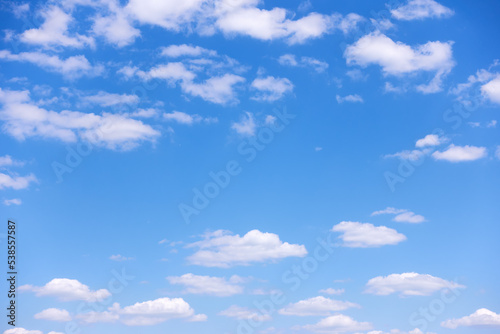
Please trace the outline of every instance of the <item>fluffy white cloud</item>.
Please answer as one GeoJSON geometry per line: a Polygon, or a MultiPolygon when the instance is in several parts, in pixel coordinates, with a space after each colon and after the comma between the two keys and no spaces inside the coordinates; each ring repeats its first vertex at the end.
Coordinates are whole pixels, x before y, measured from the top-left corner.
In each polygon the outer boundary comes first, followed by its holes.
{"type": "Polygon", "coordinates": [[[85,324],[102,323],[112,323],[117,321],[121,317],[116,312],[108,311],[98,312],[94,311],[90,311],[90,312],[78,314],[75,317],[85,324]]]}
{"type": "Polygon", "coordinates": [[[437,146],[442,144],[449,140],[445,137],[441,137],[435,134],[430,134],[428,135],[427,135],[423,138],[416,141],[416,145],[414,145],[418,148],[430,146],[437,146]]]}
{"type": "Polygon", "coordinates": [[[340,295],[344,293],[345,291],[346,290],[342,289],[326,288],[328,289],[323,289],[319,291],[321,293],[331,295],[340,295]]]}
{"type": "Polygon", "coordinates": [[[476,311],[472,314],[458,319],[450,319],[442,322],[441,325],[442,327],[454,329],[460,326],[468,327],[477,326],[500,328],[500,314],[498,314],[485,308],[481,308],[476,311]]]}
{"type": "Polygon", "coordinates": [[[344,52],[344,56],[348,65],[358,65],[362,67],[366,67],[373,64],[381,66],[383,73],[387,75],[401,76],[407,74],[424,71],[427,72],[435,72],[435,78],[427,85],[420,85],[419,90],[424,93],[432,93],[440,90],[441,81],[443,76],[450,72],[455,64],[452,57],[452,42],[428,42],[424,44],[413,47],[400,42],[395,42],[385,35],[379,32],[374,32],[364,36],[353,44],[348,46],[344,52]]]}
{"type": "MultiPolygon", "coordinates": [[[[22,200],[17,198],[13,198],[15,199],[5,199],[3,202],[3,204],[7,206],[14,205],[20,205],[22,204],[22,200]]],[[[1,180],[0,182],[0,189],[1,187],[1,180]]]]}
{"type": "Polygon", "coordinates": [[[196,57],[204,55],[214,56],[218,54],[216,51],[203,48],[199,46],[195,46],[184,44],[180,45],[171,45],[167,47],[162,48],[161,55],[174,58],[185,56],[192,57],[196,57]]]}
{"type": "Polygon", "coordinates": [[[108,43],[121,47],[131,44],[135,41],[135,39],[141,35],[140,31],[131,25],[132,18],[130,14],[121,7],[117,0],[104,1],[107,6],[107,14],[99,13],[93,18],[94,22],[92,29],[97,36],[103,36],[108,43]]]}
{"type": "Polygon", "coordinates": [[[303,56],[297,59],[295,55],[291,54],[284,54],[278,58],[278,63],[284,66],[299,67],[307,67],[312,69],[318,73],[324,72],[329,66],[329,64],[323,61],[310,57],[303,56]]]}
{"type": "Polygon", "coordinates": [[[120,318],[123,323],[129,326],[147,326],[154,325],[176,318],[187,318],[194,315],[194,311],[187,302],[186,302],[181,298],[159,298],[159,299],[142,302],[116,310],[120,314],[120,318]]]}
{"type": "Polygon", "coordinates": [[[73,22],[73,17],[69,14],[65,12],[60,8],[56,6],[50,6],[42,11],[41,14],[45,21],[39,28],[35,28],[24,31],[20,36],[20,40],[25,43],[39,45],[45,47],[51,47],[58,46],[80,48],[87,46],[94,47],[94,42],[93,38],[77,34],[73,36],[68,36],[68,25],[73,22]]]}
{"type": "Polygon", "coordinates": [[[38,296],[52,296],[57,298],[62,301],[68,301],[79,300],[93,302],[107,298],[111,295],[109,291],[105,289],[96,290],[96,291],[91,290],[88,286],[81,283],[78,280],[62,278],[57,278],[52,280],[45,285],[41,287],[30,285],[24,285],[19,287],[19,291],[32,291],[38,296]]]}
{"type": "MultiPolygon", "coordinates": [[[[31,183],[37,182],[37,179],[34,174],[30,174],[25,176],[11,175],[6,174],[0,172],[0,189],[10,188],[17,190],[28,188],[31,183]]],[[[16,204],[18,203],[12,202],[8,202],[11,204],[16,204]]],[[[8,205],[10,204],[6,204],[4,201],[4,204],[8,205]]]]}
{"type": "Polygon", "coordinates": [[[192,95],[197,96],[207,101],[219,104],[225,104],[238,102],[236,95],[234,86],[245,81],[243,77],[233,74],[223,74],[225,75],[210,78],[202,83],[197,83],[190,81],[183,81],[181,84],[183,91],[192,95]]]}
{"type": "Polygon", "coordinates": [[[468,146],[470,145],[460,146],[456,146],[452,144],[444,151],[436,151],[432,153],[432,157],[437,160],[445,160],[451,162],[455,162],[472,161],[484,158],[487,156],[487,149],[484,147],[468,146]]]}
{"type": "Polygon", "coordinates": [[[29,330],[22,328],[19,327],[15,328],[9,329],[3,332],[3,334],[43,334],[43,332],[38,330],[29,330]]]}
{"type": "Polygon", "coordinates": [[[440,18],[449,17],[453,15],[454,11],[444,6],[433,0],[409,0],[406,4],[391,10],[391,13],[393,17],[399,20],[416,20],[428,18],[440,18]]]}
{"type": "Polygon", "coordinates": [[[214,123],[218,121],[217,118],[206,117],[206,118],[203,117],[197,114],[195,114],[191,115],[186,113],[177,111],[174,111],[170,113],[164,113],[163,116],[164,119],[169,121],[173,121],[177,122],[181,124],[191,125],[195,123],[203,122],[208,123],[214,123]]]}
{"type": "Polygon", "coordinates": [[[218,313],[220,315],[233,318],[240,319],[251,320],[259,322],[272,320],[271,316],[267,314],[263,314],[257,311],[252,310],[234,305],[225,310],[218,313]]]}
{"type": "Polygon", "coordinates": [[[53,321],[62,322],[71,321],[72,319],[68,311],[63,309],[50,308],[42,311],[34,315],[34,319],[39,319],[53,321]]]}
{"type": "Polygon", "coordinates": [[[357,94],[353,94],[355,95],[348,95],[343,97],[339,95],[336,95],[336,99],[339,104],[342,103],[346,102],[357,103],[362,103],[364,102],[363,98],[359,95],[357,94]]]}
{"type": "Polygon", "coordinates": [[[249,112],[245,112],[245,113],[241,118],[239,122],[236,122],[232,123],[231,128],[234,130],[239,134],[245,136],[251,136],[255,135],[255,134],[257,127],[253,114],[249,112]]]}
{"type": "Polygon", "coordinates": [[[402,296],[424,296],[432,294],[443,289],[450,289],[465,288],[464,286],[454,282],[445,280],[441,278],[432,276],[427,274],[421,274],[410,272],[411,273],[393,274],[386,276],[379,276],[371,279],[367,282],[365,292],[368,293],[378,295],[389,295],[394,293],[398,293],[402,296]]]}
{"type": "Polygon", "coordinates": [[[414,212],[404,209],[398,209],[391,207],[387,207],[386,209],[373,212],[371,215],[374,216],[384,214],[392,214],[396,216],[393,219],[393,221],[399,222],[416,223],[420,223],[426,221],[425,217],[421,215],[415,214],[414,212]]]}
{"type": "Polygon", "coordinates": [[[317,323],[313,325],[308,325],[302,326],[302,328],[313,332],[320,333],[334,333],[355,332],[366,331],[372,329],[372,324],[368,322],[359,322],[355,320],[348,316],[341,314],[330,316],[321,320],[317,323]]]}
{"type": "MultiPolygon", "coordinates": [[[[371,331],[365,334],[425,334],[420,329],[416,328],[413,330],[408,331],[410,332],[403,331],[396,329],[390,330],[389,332],[379,331],[371,331]]],[[[435,334],[437,333],[430,332],[426,332],[426,334],[435,334]]]]}
{"type": "Polygon", "coordinates": [[[481,86],[481,90],[482,94],[492,102],[499,104],[500,104],[500,76],[497,76],[496,78],[481,86]]]}
{"type": "Polygon", "coordinates": [[[255,96],[251,98],[258,101],[263,101],[272,102],[282,98],[286,94],[293,91],[294,86],[290,80],[286,78],[276,78],[272,76],[268,76],[265,78],[257,78],[252,82],[251,87],[255,89],[260,93],[255,96]]]}
{"type": "Polygon", "coordinates": [[[86,140],[94,144],[112,149],[125,150],[133,148],[143,141],[155,141],[160,134],[158,131],[140,121],[130,118],[125,115],[118,115],[107,113],[101,115],[65,110],[58,112],[40,108],[31,101],[28,91],[3,91],[0,87],[0,102],[3,106],[0,110],[0,118],[4,123],[2,130],[19,140],[24,140],[29,137],[37,137],[58,139],[64,142],[74,142],[79,139],[86,140]]]}
{"type": "Polygon", "coordinates": [[[137,95],[119,94],[111,93],[100,91],[94,95],[90,95],[83,97],[83,101],[94,104],[97,104],[101,106],[106,107],[122,104],[136,104],[139,102],[139,98],[137,95]]]}
{"type": "Polygon", "coordinates": [[[0,167],[11,166],[23,166],[24,164],[24,162],[15,160],[10,155],[6,155],[4,156],[0,156],[0,167]]]}
{"type": "Polygon", "coordinates": [[[375,226],[369,223],[364,223],[344,221],[332,227],[332,231],[338,232],[342,233],[339,237],[343,242],[342,246],[346,247],[359,248],[378,247],[386,245],[395,245],[407,239],[406,236],[393,229],[383,226],[375,226]]]}
{"type": "Polygon", "coordinates": [[[57,56],[51,56],[47,54],[39,52],[23,52],[16,54],[14,54],[7,50],[0,50],[0,60],[23,62],[26,62],[34,64],[48,71],[59,73],[68,79],[75,79],[84,76],[94,77],[102,74],[104,70],[103,66],[90,64],[86,57],[82,55],[72,56],[65,59],[62,59],[57,56]]]}
{"type": "Polygon", "coordinates": [[[184,292],[194,294],[203,294],[224,297],[243,293],[243,287],[237,283],[242,283],[242,278],[235,275],[228,280],[223,277],[200,276],[189,273],[179,277],[175,276],[170,276],[166,279],[172,284],[179,284],[185,286],[186,288],[184,292]]]}
{"type": "Polygon", "coordinates": [[[250,231],[241,237],[239,234],[234,235],[227,231],[219,230],[212,233],[206,234],[203,240],[188,245],[188,247],[200,249],[195,253],[188,257],[188,261],[192,264],[210,267],[229,267],[237,265],[248,265],[252,263],[259,262],[276,261],[288,257],[303,257],[307,254],[307,250],[303,245],[293,244],[281,241],[278,235],[271,233],[264,233],[257,230],[250,231]]]}
{"type": "Polygon", "coordinates": [[[344,310],[350,308],[357,308],[361,307],[357,304],[345,301],[334,300],[320,296],[302,300],[296,303],[292,303],[279,310],[278,312],[283,315],[296,316],[326,316],[331,315],[332,312],[344,310]]]}

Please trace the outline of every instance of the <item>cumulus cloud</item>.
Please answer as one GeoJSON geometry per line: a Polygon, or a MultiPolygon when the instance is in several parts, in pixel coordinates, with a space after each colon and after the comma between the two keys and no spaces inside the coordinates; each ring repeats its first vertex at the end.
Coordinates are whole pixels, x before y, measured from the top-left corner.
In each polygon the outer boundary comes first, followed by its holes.
{"type": "Polygon", "coordinates": [[[293,244],[281,241],[278,235],[271,233],[266,233],[255,230],[250,231],[243,236],[231,234],[227,231],[219,230],[212,233],[206,234],[203,240],[188,245],[189,248],[198,248],[199,250],[192,255],[188,257],[188,263],[209,267],[221,267],[225,268],[237,265],[249,265],[253,263],[276,261],[288,257],[303,257],[307,254],[307,250],[303,245],[293,244]]]}
{"type": "Polygon", "coordinates": [[[454,329],[458,327],[485,327],[500,328],[500,314],[498,314],[485,308],[481,308],[476,311],[470,315],[457,319],[450,319],[442,322],[441,325],[442,327],[454,329]]]}
{"type": "Polygon", "coordinates": [[[301,328],[317,333],[334,333],[355,332],[366,331],[372,329],[372,324],[368,322],[359,322],[355,320],[348,316],[341,314],[330,316],[321,320],[317,323],[312,325],[306,325],[301,327],[301,328]]]}
{"type": "Polygon", "coordinates": [[[468,146],[470,145],[460,146],[456,146],[452,143],[446,150],[442,151],[436,151],[432,153],[432,157],[436,160],[443,160],[451,162],[457,162],[472,161],[484,158],[487,156],[487,149],[484,147],[468,146]]]}
{"type": "Polygon", "coordinates": [[[427,18],[444,18],[452,16],[454,13],[454,11],[444,6],[433,0],[409,0],[407,3],[396,8],[391,10],[391,15],[395,18],[399,20],[421,20],[427,18]]]}
{"type": "Polygon", "coordinates": [[[257,95],[251,98],[260,102],[261,101],[272,102],[282,98],[286,94],[293,91],[294,86],[290,80],[286,78],[277,78],[272,76],[268,76],[265,78],[257,78],[251,83],[251,87],[258,91],[257,95]]]}
{"type": "Polygon", "coordinates": [[[358,94],[354,94],[352,95],[348,95],[344,96],[336,95],[336,99],[339,104],[346,102],[357,103],[362,103],[364,102],[363,98],[359,95],[358,94]]]}
{"type": "Polygon", "coordinates": [[[379,276],[371,279],[367,282],[365,292],[368,293],[378,295],[389,295],[394,293],[398,293],[402,296],[427,296],[443,289],[450,289],[465,288],[464,286],[454,282],[445,280],[441,278],[432,276],[427,274],[421,274],[410,272],[409,273],[393,274],[386,276],[379,276]]]}
{"type": "Polygon", "coordinates": [[[223,277],[200,276],[189,273],[181,276],[170,276],[166,279],[172,284],[179,284],[185,286],[184,293],[214,295],[212,296],[224,297],[243,293],[243,287],[238,283],[242,283],[242,278],[236,275],[232,276],[228,281],[223,277]]]}
{"type": "Polygon", "coordinates": [[[190,81],[183,81],[181,84],[183,91],[190,94],[201,98],[207,101],[219,104],[237,103],[238,101],[236,97],[235,88],[236,85],[245,82],[244,78],[238,75],[227,73],[221,76],[212,77],[201,83],[197,83],[190,81]]]}
{"type": "Polygon", "coordinates": [[[396,216],[391,220],[398,222],[416,223],[420,223],[426,221],[425,217],[421,215],[415,214],[414,212],[404,209],[398,209],[391,207],[387,207],[386,209],[373,212],[371,215],[374,216],[384,214],[392,214],[396,216]]]}
{"type": "Polygon", "coordinates": [[[264,314],[258,311],[245,308],[233,305],[227,309],[220,312],[218,314],[223,316],[230,317],[238,319],[251,320],[259,322],[272,320],[271,316],[267,314],[264,314]]]}
{"type": "MultiPolygon", "coordinates": [[[[0,172],[0,189],[4,189],[9,188],[16,190],[24,189],[28,188],[31,183],[37,182],[37,178],[32,173],[25,176],[11,175],[6,174],[0,172]]],[[[18,204],[16,200],[7,201],[6,205],[14,204],[18,204]]]]}
{"type": "Polygon", "coordinates": [[[57,278],[52,280],[45,285],[41,287],[30,285],[24,285],[19,287],[19,291],[29,291],[34,292],[36,296],[40,297],[45,296],[57,297],[60,301],[70,301],[79,300],[93,302],[105,299],[111,295],[109,291],[105,289],[95,290],[91,290],[88,286],[81,283],[78,280],[62,278],[57,278]]]}
{"type": "Polygon", "coordinates": [[[319,296],[304,300],[294,303],[289,304],[283,308],[278,311],[281,315],[298,316],[327,316],[336,311],[341,311],[350,308],[357,308],[361,307],[357,304],[345,301],[334,300],[329,298],[319,296]]]}
{"type": "Polygon", "coordinates": [[[30,63],[48,71],[58,73],[64,76],[64,78],[72,80],[84,76],[93,77],[101,75],[105,68],[101,65],[92,65],[84,55],[71,56],[65,59],[62,59],[57,56],[53,55],[52,56],[41,52],[23,52],[16,54],[14,54],[7,50],[0,50],[0,60],[30,63]]]}
{"type": "Polygon", "coordinates": [[[107,13],[99,12],[93,19],[94,22],[91,30],[98,36],[102,36],[109,43],[119,47],[123,47],[132,44],[141,34],[139,30],[132,26],[132,16],[119,5],[118,1],[111,0],[102,3],[107,5],[107,13]]]}
{"type": "Polygon", "coordinates": [[[426,147],[431,146],[437,146],[442,144],[448,141],[449,140],[445,137],[441,137],[435,134],[430,134],[425,136],[425,137],[418,140],[416,142],[415,146],[418,148],[426,147]]]}
{"type": "Polygon", "coordinates": [[[428,93],[436,92],[441,90],[441,85],[442,77],[451,71],[455,64],[452,55],[452,42],[428,42],[424,44],[413,47],[401,42],[395,42],[385,35],[379,32],[373,32],[362,37],[356,42],[345,49],[344,56],[348,65],[358,65],[362,67],[366,67],[370,65],[377,65],[381,67],[384,75],[391,75],[400,77],[411,73],[422,72],[435,72],[434,79],[427,85],[421,85],[419,89],[421,92],[428,93]]]}
{"type": "Polygon", "coordinates": [[[174,58],[181,57],[198,57],[204,55],[214,56],[218,54],[216,51],[203,48],[199,46],[195,46],[184,44],[180,45],[171,45],[167,47],[162,48],[161,55],[168,57],[174,58]]]}
{"type": "Polygon", "coordinates": [[[34,318],[37,319],[47,320],[49,321],[64,322],[71,321],[72,319],[68,311],[63,309],[50,308],[42,311],[34,315],[34,318]]]}
{"type": "MultiPolygon", "coordinates": [[[[3,332],[3,334],[43,334],[43,332],[38,330],[29,330],[19,327],[15,328],[9,329],[3,332]]],[[[50,333],[54,333],[56,332],[52,332],[50,333]]]]}
{"type": "Polygon", "coordinates": [[[24,164],[24,162],[13,159],[10,155],[6,155],[4,156],[0,156],[0,167],[8,167],[23,166],[24,164]]]}
{"type": "Polygon", "coordinates": [[[120,314],[120,319],[125,325],[132,326],[147,326],[154,325],[176,318],[188,318],[194,315],[194,311],[187,302],[186,302],[181,298],[159,298],[159,299],[141,302],[117,310],[116,312],[120,314]]]}
{"type": "Polygon", "coordinates": [[[383,226],[377,226],[367,223],[352,222],[348,221],[344,221],[332,227],[332,231],[342,233],[339,237],[343,242],[342,246],[346,247],[359,248],[378,247],[386,245],[395,245],[407,239],[406,236],[393,229],[383,226]]]}
{"type": "Polygon", "coordinates": [[[254,136],[257,128],[257,123],[256,125],[255,119],[252,113],[248,112],[245,112],[245,113],[241,118],[239,122],[236,122],[232,123],[231,128],[237,132],[239,134],[245,136],[254,136]]]}
{"type": "Polygon", "coordinates": [[[60,112],[45,109],[38,106],[30,99],[28,91],[3,91],[0,87],[0,103],[2,107],[0,111],[0,118],[4,123],[2,130],[20,141],[30,137],[38,137],[56,139],[66,142],[74,142],[78,140],[86,140],[94,144],[112,149],[125,150],[133,148],[143,141],[153,142],[161,135],[158,131],[140,121],[130,118],[126,115],[118,115],[107,113],[100,115],[75,111],[64,110],[60,112]]]}
{"type": "Polygon", "coordinates": [[[496,78],[492,80],[481,86],[481,90],[482,94],[492,102],[495,103],[500,104],[500,76],[497,76],[496,78]]]}

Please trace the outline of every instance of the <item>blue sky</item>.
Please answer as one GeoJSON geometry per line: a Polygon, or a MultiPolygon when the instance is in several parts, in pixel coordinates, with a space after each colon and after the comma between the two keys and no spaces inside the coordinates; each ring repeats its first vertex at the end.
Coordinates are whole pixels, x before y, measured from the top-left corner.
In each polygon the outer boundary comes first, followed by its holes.
{"type": "Polygon", "coordinates": [[[14,218],[18,227],[18,322],[15,329],[2,322],[3,334],[118,333],[362,333],[367,334],[498,333],[500,326],[500,291],[498,287],[500,157],[499,116],[500,99],[499,24],[500,3],[420,0],[388,1],[313,1],[201,0],[174,1],[57,0],[42,2],[1,2],[0,7],[2,37],[0,51],[0,202],[3,222],[14,218]]]}

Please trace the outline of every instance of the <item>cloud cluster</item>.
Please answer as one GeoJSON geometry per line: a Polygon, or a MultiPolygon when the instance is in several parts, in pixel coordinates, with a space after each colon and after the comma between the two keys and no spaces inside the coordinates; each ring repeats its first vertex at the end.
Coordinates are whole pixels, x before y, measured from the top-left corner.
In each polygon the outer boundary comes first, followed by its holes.
{"type": "Polygon", "coordinates": [[[354,248],[365,248],[378,247],[386,245],[395,245],[407,239],[405,235],[399,233],[395,230],[384,226],[375,226],[369,223],[352,222],[348,221],[344,221],[332,227],[332,231],[342,233],[339,237],[342,241],[342,246],[354,248]]]}
{"type": "Polygon", "coordinates": [[[93,302],[105,299],[111,295],[111,294],[107,289],[91,290],[87,285],[83,284],[77,280],[73,279],[59,278],[55,278],[43,286],[39,287],[31,285],[24,285],[19,287],[19,291],[30,291],[35,293],[35,295],[40,297],[45,296],[55,297],[62,301],[71,301],[78,300],[90,302],[93,302]]]}
{"type": "Polygon", "coordinates": [[[480,327],[480,326],[496,328],[500,328],[500,314],[498,314],[485,308],[481,308],[476,311],[470,315],[457,319],[450,319],[442,322],[441,325],[446,328],[454,329],[458,327],[480,327]]]}

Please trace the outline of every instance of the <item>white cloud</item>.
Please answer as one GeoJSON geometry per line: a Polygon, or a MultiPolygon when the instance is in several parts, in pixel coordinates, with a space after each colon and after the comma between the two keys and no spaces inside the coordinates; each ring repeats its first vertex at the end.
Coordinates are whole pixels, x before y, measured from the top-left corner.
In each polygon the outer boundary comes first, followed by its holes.
{"type": "Polygon", "coordinates": [[[421,215],[418,215],[411,211],[404,209],[398,209],[391,207],[387,207],[386,209],[374,212],[370,215],[374,216],[384,214],[392,214],[396,216],[391,220],[398,222],[416,223],[420,223],[426,221],[425,217],[421,215]]]}
{"type": "Polygon", "coordinates": [[[472,314],[458,319],[450,319],[442,322],[440,326],[447,328],[454,329],[458,327],[485,327],[500,328],[500,314],[498,314],[485,308],[481,308],[476,311],[472,314]]]}
{"type": "Polygon", "coordinates": [[[379,276],[371,279],[367,282],[365,292],[368,293],[378,295],[389,295],[394,293],[398,293],[402,296],[427,296],[443,289],[450,289],[465,288],[464,286],[451,281],[447,281],[441,278],[432,276],[427,274],[421,274],[410,272],[411,273],[393,274],[386,276],[379,276]]]}
{"type": "Polygon", "coordinates": [[[39,45],[45,47],[61,46],[66,47],[82,48],[86,46],[94,47],[94,42],[93,38],[77,34],[73,36],[68,36],[68,26],[74,19],[70,14],[66,13],[60,8],[56,6],[50,6],[42,11],[41,14],[45,21],[39,28],[35,28],[24,31],[20,36],[20,40],[25,43],[39,45]]]}
{"type": "Polygon", "coordinates": [[[120,317],[117,313],[108,311],[98,312],[94,311],[90,311],[90,312],[78,314],[75,317],[85,324],[102,323],[112,323],[117,321],[120,317]]]}
{"type": "Polygon", "coordinates": [[[346,102],[357,103],[362,103],[364,102],[363,98],[359,95],[357,94],[353,94],[355,95],[348,95],[343,97],[339,95],[336,95],[336,99],[339,104],[342,103],[346,102]]]}
{"type": "Polygon", "coordinates": [[[334,333],[355,332],[366,331],[372,329],[372,324],[368,322],[359,322],[355,320],[348,316],[341,314],[330,316],[321,320],[317,323],[313,325],[306,325],[301,328],[317,333],[334,333]]]}
{"type": "Polygon", "coordinates": [[[332,312],[337,311],[341,311],[350,308],[357,308],[361,307],[357,304],[345,301],[334,300],[320,296],[302,300],[296,303],[292,303],[279,310],[279,314],[293,316],[326,316],[331,315],[332,312]]]}
{"type": "Polygon", "coordinates": [[[499,104],[500,104],[500,76],[497,76],[496,78],[481,86],[481,90],[482,94],[492,102],[499,104]]]}
{"type": "Polygon", "coordinates": [[[430,134],[428,135],[427,135],[423,138],[416,141],[416,145],[414,145],[418,148],[430,146],[437,146],[442,144],[448,141],[448,139],[444,137],[441,137],[435,134],[430,134]]]}
{"type": "Polygon", "coordinates": [[[245,136],[254,136],[257,126],[253,114],[249,112],[245,112],[245,113],[241,118],[239,122],[236,122],[232,123],[231,128],[237,132],[239,134],[245,136]]]}
{"type": "Polygon", "coordinates": [[[345,291],[344,289],[340,289],[329,288],[325,289],[319,290],[320,293],[331,295],[340,295],[344,293],[345,291]]]}
{"type": "Polygon", "coordinates": [[[278,235],[271,233],[264,233],[257,230],[250,231],[241,237],[238,234],[234,235],[227,231],[219,230],[205,236],[203,240],[188,245],[188,247],[200,249],[187,259],[191,264],[200,265],[208,267],[221,267],[225,268],[237,265],[249,265],[256,262],[261,262],[276,261],[288,257],[303,257],[307,254],[307,250],[303,245],[293,244],[281,241],[278,235]]]}
{"type": "Polygon", "coordinates": [[[497,120],[492,120],[490,121],[486,124],[487,129],[488,128],[495,128],[497,124],[497,120]]]}
{"type": "MultiPolygon", "coordinates": [[[[22,204],[22,200],[17,198],[13,198],[15,199],[5,199],[3,202],[3,204],[7,206],[14,205],[20,205],[22,204]]],[[[0,183],[1,184],[1,180],[0,183]]],[[[1,189],[1,185],[0,186],[1,189]]]]}
{"type": "Polygon", "coordinates": [[[395,245],[407,239],[406,236],[393,229],[383,226],[376,226],[366,223],[344,221],[332,227],[332,231],[338,232],[342,233],[339,237],[343,242],[342,246],[346,247],[359,248],[378,247],[386,245],[395,245]]]}
{"type": "Polygon", "coordinates": [[[234,86],[245,81],[244,77],[232,74],[225,74],[222,76],[212,77],[201,83],[195,83],[191,81],[183,81],[181,84],[183,91],[192,95],[197,96],[207,101],[219,104],[237,103],[238,101],[236,97],[235,88],[234,86]]]}
{"type": "Polygon", "coordinates": [[[97,104],[101,106],[106,107],[122,104],[136,104],[139,102],[139,98],[137,95],[119,94],[111,93],[100,91],[96,94],[83,97],[83,100],[90,103],[97,104]]]}
{"type": "Polygon", "coordinates": [[[4,156],[0,156],[0,167],[11,166],[23,166],[24,164],[24,162],[15,160],[10,155],[6,155],[4,156]]]}
{"type": "Polygon", "coordinates": [[[383,157],[385,158],[400,158],[404,160],[417,161],[431,152],[428,148],[423,150],[405,150],[392,154],[388,154],[383,157]]]}
{"type": "Polygon", "coordinates": [[[133,43],[138,36],[139,38],[141,34],[139,30],[132,26],[132,18],[120,5],[117,1],[112,0],[104,2],[108,7],[108,15],[97,14],[93,19],[94,21],[92,28],[93,32],[98,36],[103,36],[108,43],[116,45],[118,47],[123,47],[133,43]]]}
{"type": "MultiPolygon", "coordinates": [[[[10,188],[16,190],[28,188],[31,183],[37,182],[37,179],[34,174],[30,174],[25,176],[12,175],[5,174],[0,172],[0,189],[10,188]]],[[[17,204],[12,202],[11,204],[17,204]]],[[[9,205],[5,203],[5,201],[4,204],[9,205]]]]}
{"type": "Polygon", "coordinates": [[[358,65],[362,67],[366,67],[373,64],[381,66],[384,75],[402,76],[403,75],[422,71],[427,72],[436,72],[435,76],[429,85],[421,85],[418,89],[424,93],[431,93],[441,90],[441,85],[442,77],[448,73],[454,67],[455,63],[452,57],[452,42],[431,42],[413,47],[400,42],[395,42],[385,35],[379,32],[374,32],[360,38],[357,42],[347,47],[344,53],[344,56],[348,65],[358,65]]]}
{"type": "Polygon", "coordinates": [[[147,72],[138,71],[137,74],[144,79],[148,80],[155,78],[159,79],[163,79],[170,83],[170,84],[174,84],[179,81],[190,81],[195,78],[195,74],[188,70],[186,68],[184,64],[180,62],[173,62],[165,64],[156,66],[152,68],[147,72]]]}
{"type": "Polygon", "coordinates": [[[260,92],[255,96],[251,98],[258,101],[263,101],[272,102],[282,98],[286,94],[293,91],[294,86],[290,80],[286,78],[276,78],[272,76],[268,76],[265,78],[257,78],[252,82],[251,87],[255,89],[260,92]]]}
{"type": "Polygon", "coordinates": [[[48,71],[59,73],[68,79],[75,79],[83,76],[94,77],[103,73],[104,69],[101,65],[91,65],[85,56],[82,55],[72,56],[65,59],[62,59],[57,56],[52,56],[39,52],[22,52],[17,54],[13,54],[7,50],[0,50],[0,59],[8,61],[26,62],[34,64],[48,71]]]}
{"type": "Polygon", "coordinates": [[[323,61],[321,61],[315,58],[303,56],[297,59],[295,55],[291,54],[284,54],[278,58],[278,63],[284,66],[299,67],[307,67],[312,69],[318,73],[323,73],[329,66],[329,64],[323,61]]]}
{"type": "Polygon", "coordinates": [[[186,113],[177,111],[174,111],[170,113],[165,113],[163,114],[163,118],[169,121],[173,121],[177,122],[181,124],[191,125],[195,123],[203,122],[208,123],[213,123],[218,121],[217,118],[210,118],[212,117],[205,118],[197,114],[190,115],[186,113]]]}
{"type": "Polygon", "coordinates": [[[109,291],[105,289],[96,290],[96,291],[91,290],[88,286],[81,283],[78,280],[61,278],[57,278],[52,280],[42,287],[40,287],[29,285],[24,285],[18,288],[21,291],[33,291],[38,297],[45,296],[52,296],[57,298],[62,301],[68,301],[79,300],[91,302],[105,299],[111,295],[109,291]]]}
{"type": "Polygon", "coordinates": [[[108,258],[111,260],[119,262],[134,260],[134,258],[132,257],[126,257],[122,255],[118,254],[116,255],[112,255],[108,258]]]}
{"type": "Polygon", "coordinates": [[[267,314],[263,314],[257,311],[246,309],[248,308],[241,307],[234,305],[225,310],[218,313],[218,314],[223,316],[230,317],[238,319],[251,320],[259,322],[272,320],[271,316],[267,314]]]}
{"type": "Polygon", "coordinates": [[[34,318],[37,319],[47,320],[49,321],[64,322],[71,321],[72,319],[68,311],[63,309],[50,308],[42,311],[34,315],[34,318]]]}
{"type": "Polygon", "coordinates": [[[43,109],[34,104],[30,99],[28,91],[3,91],[0,87],[0,103],[3,107],[0,111],[0,118],[4,123],[2,130],[21,141],[29,137],[37,137],[57,139],[66,142],[74,142],[80,139],[87,140],[92,143],[112,149],[125,150],[136,147],[140,142],[148,141],[154,142],[160,135],[158,131],[140,121],[130,118],[125,115],[118,115],[107,113],[101,115],[65,110],[59,112],[43,109]]]}
{"type": "Polygon", "coordinates": [[[159,298],[159,299],[142,302],[119,309],[120,318],[123,323],[129,326],[147,326],[154,325],[176,318],[188,318],[194,315],[194,311],[187,302],[186,302],[181,298],[159,298]]]}
{"type": "Polygon", "coordinates": [[[181,45],[171,45],[167,47],[162,48],[161,55],[174,58],[185,56],[192,57],[197,57],[203,55],[216,56],[217,52],[213,50],[209,50],[198,46],[187,45],[186,43],[181,45]]]}
{"type": "Polygon", "coordinates": [[[409,0],[406,4],[399,7],[391,10],[391,13],[393,17],[399,20],[421,20],[427,18],[443,18],[452,16],[454,13],[454,11],[444,6],[433,0],[409,0]]]}
{"type": "Polygon", "coordinates": [[[243,293],[243,287],[239,283],[243,280],[238,276],[233,276],[228,280],[222,277],[201,276],[188,273],[179,277],[175,276],[170,276],[166,279],[172,284],[177,284],[184,285],[186,288],[184,292],[194,294],[203,294],[221,297],[229,296],[243,293]]]}
{"type": "Polygon", "coordinates": [[[496,158],[499,159],[500,159],[500,145],[498,146],[497,147],[495,153],[496,158]]]}
{"type": "Polygon", "coordinates": [[[451,162],[455,162],[472,161],[484,158],[487,156],[487,151],[485,147],[479,147],[466,145],[464,146],[456,146],[452,144],[444,151],[437,151],[433,152],[432,157],[437,160],[445,160],[451,162]]]}
{"type": "MultiPolygon", "coordinates": [[[[410,330],[409,332],[403,331],[397,329],[393,329],[388,332],[380,331],[371,331],[365,334],[425,334],[418,328],[413,329],[415,330],[410,330]]],[[[424,333],[427,334],[435,334],[437,333],[429,332],[424,333]]]]}
{"type": "Polygon", "coordinates": [[[190,322],[203,322],[208,320],[208,319],[207,315],[203,314],[196,314],[187,320],[190,322]]]}
{"type": "Polygon", "coordinates": [[[43,334],[43,332],[38,330],[29,330],[19,327],[15,328],[9,329],[3,332],[3,334],[43,334]]]}

